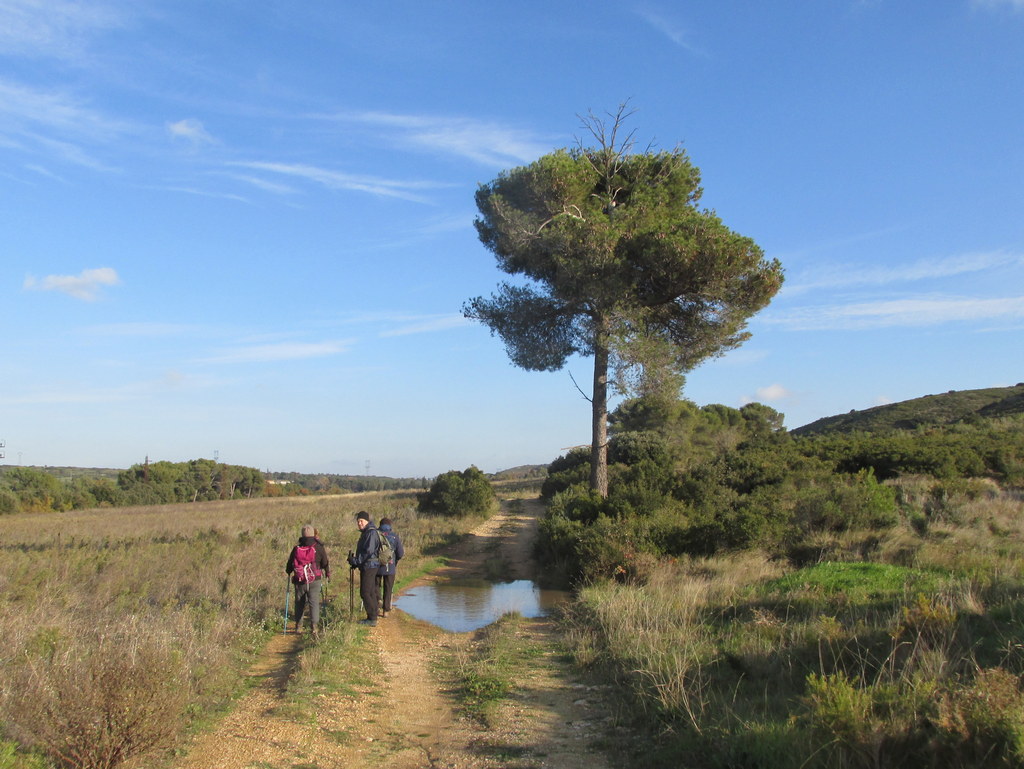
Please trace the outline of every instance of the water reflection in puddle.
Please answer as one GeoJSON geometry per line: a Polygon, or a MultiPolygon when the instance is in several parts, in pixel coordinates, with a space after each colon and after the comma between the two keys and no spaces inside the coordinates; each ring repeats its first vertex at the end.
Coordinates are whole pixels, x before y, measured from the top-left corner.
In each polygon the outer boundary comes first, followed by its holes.
{"type": "Polygon", "coordinates": [[[565,591],[543,590],[529,579],[503,583],[475,582],[460,582],[419,586],[395,598],[395,606],[408,614],[453,632],[467,632],[491,624],[504,614],[515,611],[526,617],[544,616],[569,596],[565,591]]]}

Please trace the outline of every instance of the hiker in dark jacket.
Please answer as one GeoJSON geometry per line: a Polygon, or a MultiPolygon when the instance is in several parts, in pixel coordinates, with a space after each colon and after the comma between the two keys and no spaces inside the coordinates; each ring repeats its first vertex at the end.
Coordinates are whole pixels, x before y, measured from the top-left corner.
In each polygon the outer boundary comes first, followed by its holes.
{"type": "Polygon", "coordinates": [[[301,633],[303,616],[307,605],[309,605],[311,630],[314,637],[318,636],[321,600],[322,579],[330,579],[330,568],[328,556],[324,545],[317,537],[313,526],[307,525],[302,528],[302,535],[290,553],[285,568],[286,574],[291,575],[295,591],[295,633],[301,633]],[[308,548],[313,548],[311,556],[308,548]]]}
{"type": "Polygon", "coordinates": [[[392,597],[396,574],[397,563],[404,555],[404,549],[399,536],[393,529],[392,520],[386,517],[381,519],[378,532],[380,536],[387,537],[395,554],[390,564],[381,564],[376,578],[378,594],[381,598],[381,607],[379,617],[386,618],[392,609],[392,597]]]}
{"type": "Polygon", "coordinates": [[[379,533],[366,511],[360,511],[356,516],[356,523],[361,533],[355,552],[349,559],[349,564],[352,569],[360,569],[360,595],[367,617],[358,624],[373,626],[377,625],[379,599],[376,580],[380,565],[378,557],[379,545],[379,533]]]}

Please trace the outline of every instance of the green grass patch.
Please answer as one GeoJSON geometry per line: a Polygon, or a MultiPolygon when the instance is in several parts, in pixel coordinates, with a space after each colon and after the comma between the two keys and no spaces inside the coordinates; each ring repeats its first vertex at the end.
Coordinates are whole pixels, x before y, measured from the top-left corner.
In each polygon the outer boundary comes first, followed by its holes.
{"type": "Polygon", "coordinates": [[[850,602],[856,604],[895,598],[907,593],[935,591],[943,578],[935,572],[881,563],[859,562],[826,562],[797,570],[782,577],[765,582],[755,588],[758,594],[766,597],[799,594],[832,598],[841,594],[850,602]]]}
{"type": "Polygon", "coordinates": [[[21,751],[14,742],[0,741],[0,769],[47,769],[52,765],[44,758],[37,754],[21,751]]]}
{"type": "Polygon", "coordinates": [[[480,630],[466,647],[460,649],[454,654],[447,671],[455,683],[455,689],[464,712],[471,717],[485,724],[490,724],[498,707],[507,697],[512,688],[513,674],[517,667],[530,656],[527,651],[528,642],[520,636],[519,632],[523,619],[519,613],[511,613],[503,616],[496,622],[480,630]]]}

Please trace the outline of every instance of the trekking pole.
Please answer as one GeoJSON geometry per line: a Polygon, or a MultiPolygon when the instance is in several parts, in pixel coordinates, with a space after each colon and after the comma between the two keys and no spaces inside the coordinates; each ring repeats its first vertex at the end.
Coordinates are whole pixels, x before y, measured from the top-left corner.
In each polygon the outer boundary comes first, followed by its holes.
{"type": "Polygon", "coordinates": [[[290,589],[290,579],[286,576],[286,598],[284,615],[283,634],[287,634],[287,626],[289,609],[290,589]]]}
{"type": "Polygon", "coordinates": [[[321,606],[320,621],[321,629],[325,631],[328,626],[327,616],[328,606],[328,596],[327,585],[329,580],[325,578],[321,584],[321,606]]]}
{"type": "MultiPolygon", "coordinates": [[[[349,575],[349,610],[350,608],[349,616],[351,622],[354,618],[355,611],[354,600],[354,569],[350,568],[349,575]]],[[[350,563],[354,559],[354,555],[353,551],[349,551],[349,559],[350,563]]]]}

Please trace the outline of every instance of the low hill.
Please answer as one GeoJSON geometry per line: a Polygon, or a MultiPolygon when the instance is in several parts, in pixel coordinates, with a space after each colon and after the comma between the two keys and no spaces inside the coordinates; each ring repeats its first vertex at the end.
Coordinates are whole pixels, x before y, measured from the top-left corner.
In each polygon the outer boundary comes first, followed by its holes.
{"type": "Polygon", "coordinates": [[[990,418],[1024,413],[1024,382],[1011,387],[956,391],[927,396],[820,419],[790,431],[793,436],[819,435],[834,432],[882,432],[900,429],[913,429],[920,426],[949,424],[981,418],[990,418]]]}
{"type": "Polygon", "coordinates": [[[488,475],[490,479],[498,481],[532,479],[539,478],[544,479],[547,475],[548,465],[544,464],[538,465],[523,465],[499,471],[488,475]]]}

